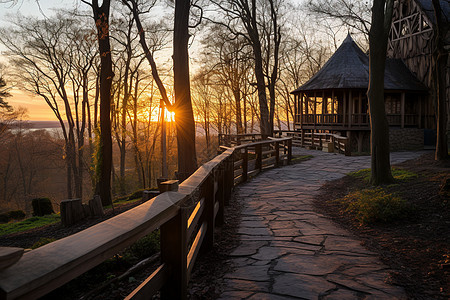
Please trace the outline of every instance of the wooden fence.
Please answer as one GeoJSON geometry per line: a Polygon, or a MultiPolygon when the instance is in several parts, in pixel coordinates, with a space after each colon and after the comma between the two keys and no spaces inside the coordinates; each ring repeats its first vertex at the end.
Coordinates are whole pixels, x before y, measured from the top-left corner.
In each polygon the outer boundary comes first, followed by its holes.
{"type": "Polygon", "coordinates": [[[198,254],[212,248],[214,241],[214,227],[224,223],[224,207],[227,203],[234,186],[264,169],[289,163],[292,156],[292,138],[282,138],[242,145],[227,149],[221,154],[202,166],[191,176],[180,185],[178,191],[166,192],[132,209],[80,232],[26,253],[13,265],[0,271],[0,299],[35,299],[44,295],[73,279],[101,263],[156,229],[160,227],[161,251],[161,265],[136,289],[125,299],[150,299],[153,294],[160,290],[162,299],[185,299],[187,295],[187,285],[198,254]]]}
{"type": "Polygon", "coordinates": [[[261,134],[219,134],[218,137],[220,146],[232,147],[243,144],[250,143],[262,140],[262,138],[261,134]]]}
{"type": "Polygon", "coordinates": [[[332,152],[336,152],[344,154],[349,157],[351,154],[350,142],[348,138],[336,134],[326,133],[322,133],[306,132],[302,135],[301,131],[283,131],[275,131],[275,136],[280,137],[284,136],[291,137],[293,146],[304,147],[309,147],[314,149],[325,150],[332,152]]]}

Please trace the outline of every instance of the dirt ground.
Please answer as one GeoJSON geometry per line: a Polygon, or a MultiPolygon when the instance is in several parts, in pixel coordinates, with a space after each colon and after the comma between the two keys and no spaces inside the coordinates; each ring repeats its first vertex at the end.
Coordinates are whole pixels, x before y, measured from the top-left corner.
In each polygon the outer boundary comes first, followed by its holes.
{"type": "Polygon", "coordinates": [[[389,224],[377,224],[369,226],[361,226],[358,221],[348,214],[343,212],[343,208],[335,201],[350,192],[367,186],[367,184],[348,176],[325,184],[321,189],[321,193],[315,198],[315,205],[317,210],[329,216],[335,221],[361,238],[364,246],[380,255],[381,260],[392,269],[389,280],[392,284],[404,287],[410,299],[450,299],[450,200],[448,196],[438,192],[444,180],[450,177],[450,162],[435,162],[431,153],[395,166],[409,170],[420,176],[404,183],[386,187],[389,192],[399,195],[414,207],[412,215],[408,219],[395,221],[389,224]]]}

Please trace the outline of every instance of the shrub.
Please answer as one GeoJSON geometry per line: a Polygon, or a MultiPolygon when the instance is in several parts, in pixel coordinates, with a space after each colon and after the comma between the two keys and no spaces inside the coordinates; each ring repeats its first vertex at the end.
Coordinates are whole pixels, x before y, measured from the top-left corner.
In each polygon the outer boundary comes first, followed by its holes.
{"type": "Polygon", "coordinates": [[[138,190],[134,192],[130,195],[128,196],[128,200],[139,199],[137,198],[142,198],[143,196],[144,189],[139,189],[141,190],[138,190]]]}
{"type": "Polygon", "coordinates": [[[38,241],[31,246],[31,249],[36,249],[40,247],[55,241],[57,240],[54,238],[40,238],[38,241]]]}
{"type": "Polygon", "coordinates": [[[159,235],[160,237],[159,231],[155,231],[150,234],[142,238],[135,243],[131,246],[129,248],[129,253],[139,259],[143,259],[144,258],[149,257],[159,251],[160,247],[159,242],[159,235]]]}
{"type": "Polygon", "coordinates": [[[387,223],[407,217],[411,213],[411,208],[404,199],[401,198],[392,194],[387,193],[381,188],[374,189],[367,189],[354,192],[346,196],[339,201],[346,207],[346,211],[352,213],[361,224],[370,224],[378,222],[387,223]]]}
{"type": "Polygon", "coordinates": [[[21,210],[14,210],[16,211],[11,211],[8,213],[10,218],[16,220],[21,220],[25,218],[26,214],[21,210]]]}
{"type": "Polygon", "coordinates": [[[0,214],[0,223],[8,223],[11,219],[10,215],[8,214],[10,213],[4,213],[0,214]]]}
{"type": "Polygon", "coordinates": [[[54,211],[52,207],[52,204],[49,198],[44,197],[42,198],[36,198],[32,200],[33,214],[33,216],[42,216],[47,215],[54,214],[54,211]]]}

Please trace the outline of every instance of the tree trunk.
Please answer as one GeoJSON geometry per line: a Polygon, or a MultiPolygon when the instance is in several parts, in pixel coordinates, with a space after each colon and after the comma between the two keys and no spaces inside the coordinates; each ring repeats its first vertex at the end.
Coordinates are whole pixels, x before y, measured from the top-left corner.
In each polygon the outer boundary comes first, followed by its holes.
{"type": "Polygon", "coordinates": [[[442,19],[442,9],[439,0],[432,0],[435,14],[437,22],[435,32],[434,30],[436,49],[434,55],[435,66],[434,75],[436,104],[437,110],[436,117],[437,115],[437,136],[435,158],[437,160],[443,160],[448,158],[447,127],[447,89],[446,82],[448,57],[449,55],[445,48],[445,44],[444,40],[448,33],[450,25],[442,19]]]}
{"type": "Polygon", "coordinates": [[[239,87],[233,89],[233,93],[235,101],[236,114],[236,124],[237,134],[242,134],[243,132],[242,122],[241,105],[241,100],[239,87]]]}
{"type": "Polygon", "coordinates": [[[197,163],[195,145],[195,125],[191,100],[190,89],[189,68],[188,45],[189,36],[188,27],[190,4],[190,0],[175,0],[175,7],[174,31],[173,52],[174,80],[175,102],[175,112],[177,135],[178,157],[178,172],[179,180],[183,181],[191,175],[197,168],[197,163]]]}
{"type": "Polygon", "coordinates": [[[393,182],[390,165],[389,132],[389,126],[386,117],[384,99],[384,77],[388,34],[392,16],[392,8],[393,2],[388,0],[386,16],[384,11],[385,4],[385,0],[374,0],[372,11],[372,24],[369,35],[369,44],[370,48],[369,59],[369,85],[367,94],[369,102],[371,133],[371,184],[378,185],[393,182]],[[384,20],[389,18],[389,21],[384,20]]]}
{"type": "Polygon", "coordinates": [[[109,36],[109,20],[110,0],[104,0],[101,6],[98,6],[98,1],[93,1],[93,10],[97,33],[100,57],[100,123],[100,143],[99,147],[98,172],[97,192],[100,196],[104,206],[111,204],[111,178],[112,156],[112,149],[111,126],[110,116],[111,102],[111,89],[113,76],[111,50],[109,36]]]}
{"type": "Polygon", "coordinates": [[[262,59],[261,46],[259,41],[252,44],[255,57],[255,75],[257,83],[258,98],[259,102],[260,112],[260,131],[263,139],[271,135],[269,120],[269,111],[266,92],[266,87],[263,70],[262,59]]]}
{"type": "MultiPolygon", "coordinates": [[[[278,24],[278,17],[273,0],[269,0],[270,5],[271,17],[273,28],[273,38],[274,48],[273,59],[274,59],[273,63],[272,72],[270,75],[269,85],[270,107],[270,117],[269,121],[270,129],[270,136],[273,136],[274,124],[275,109],[276,95],[275,89],[278,78],[279,53],[281,39],[281,30],[278,24]]],[[[271,41],[270,40],[270,36],[266,37],[271,41]]],[[[268,60],[267,64],[270,62],[268,60]]]]}

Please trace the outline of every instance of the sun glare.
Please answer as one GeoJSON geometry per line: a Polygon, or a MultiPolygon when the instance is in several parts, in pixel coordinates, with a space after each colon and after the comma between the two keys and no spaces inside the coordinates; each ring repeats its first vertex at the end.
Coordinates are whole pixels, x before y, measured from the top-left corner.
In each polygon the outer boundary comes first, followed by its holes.
{"type": "Polygon", "coordinates": [[[165,121],[168,122],[175,122],[175,112],[171,112],[166,109],[165,110],[165,121]]]}

